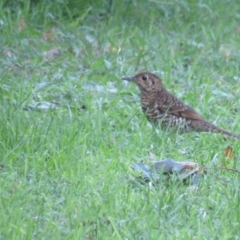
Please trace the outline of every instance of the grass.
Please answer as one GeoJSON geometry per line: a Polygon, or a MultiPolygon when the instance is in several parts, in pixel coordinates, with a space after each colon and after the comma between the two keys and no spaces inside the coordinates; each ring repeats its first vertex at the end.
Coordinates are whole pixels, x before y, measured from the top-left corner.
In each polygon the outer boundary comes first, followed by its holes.
{"type": "Polygon", "coordinates": [[[37,3],[26,1],[9,3],[3,1],[0,12],[1,81],[0,86],[1,115],[0,142],[1,161],[0,182],[0,239],[196,239],[240,239],[239,173],[215,169],[222,166],[239,169],[239,143],[230,139],[224,140],[221,135],[204,133],[200,134],[172,135],[153,128],[141,113],[139,99],[139,92],[136,86],[121,81],[120,77],[132,75],[142,69],[155,72],[162,77],[167,89],[195,108],[206,118],[225,129],[240,133],[240,90],[239,86],[240,8],[237,0],[186,1],[124,1],[114,2],[108,1],[57,3],[41,1],[37,3]],[[195,190],[178,182],[162,183],[150,189],[148,185],[140,185],[133,181],[135,175],[131,168],[132,163],[146,160],[148,151],[152,152],[160,159],[170,157],[178,161],[195,161],[209,168],[208,174],[202,179],[199,187],[195,190]],[[236,160],[224,158],[223,151],[229,145],[233,147],[236,160]]]}

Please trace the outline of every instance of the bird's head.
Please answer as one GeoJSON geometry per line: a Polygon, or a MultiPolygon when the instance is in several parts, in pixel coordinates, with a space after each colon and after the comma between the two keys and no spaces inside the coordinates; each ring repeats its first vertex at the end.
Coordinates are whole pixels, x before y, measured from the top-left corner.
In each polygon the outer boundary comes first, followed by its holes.
{"type": "Polygon", "coordinates": [[[139,88],[142,94],[143,93],[148,92],[152,92],[158,90],[160,90],[164,88],[163,84],[160,78],[154,74],[147,72],[141,72],[132,77],[123,77],[122,80],[126,80],[132,82],[134,82],[139,88]]]}

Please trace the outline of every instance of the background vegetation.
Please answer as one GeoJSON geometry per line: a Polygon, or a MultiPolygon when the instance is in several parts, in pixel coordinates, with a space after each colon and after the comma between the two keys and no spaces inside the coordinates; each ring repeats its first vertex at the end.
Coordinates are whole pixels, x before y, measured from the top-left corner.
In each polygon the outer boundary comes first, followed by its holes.
{"type": "Polygon", "coordinates": [[[160,1],[156,0],[90,1],[28,1],[4,1],[0,2],[0,102],[0,153],[1,157],[0,182],[0,239],[233,239],[239,239],[240,234],[239,183],[239,174],[231,171],[219,171],[218,167],[239,168],[239,143],[230,139],[224,140],[221,135],[204,133],[200,134],[173,135],[153,128],[141,113],[138,89],[133,85],[121,81],[121,77],[132,75],[142,69],[153,71],[162,77],[167,89],[198,110],[206,118],[220,126],[233,132],[240,133],[240,57],[240,3],[236,0],[178,0],[160,1]],[[149,150],[162,159],[169,157],[179,161],[187,160],[196,162],[209,168],[207,175],[203,177],[197,190],[175,181],[167,184],[163,182],[153,188],[149,188],[148,184],[137,184],[131,165],[135,162],[146,161],[149,150]],[[224,158],[223,151],[229,144],[234,150],[234,159],[224,158]]]}

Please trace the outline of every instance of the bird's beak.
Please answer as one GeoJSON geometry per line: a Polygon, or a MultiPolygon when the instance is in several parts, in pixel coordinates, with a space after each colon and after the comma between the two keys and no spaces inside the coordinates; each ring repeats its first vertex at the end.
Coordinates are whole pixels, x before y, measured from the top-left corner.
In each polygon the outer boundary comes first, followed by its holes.
{"type": "Polygon", "coordinates": [[[122,80],[133,81],[134,77],[123,77],[122,80]]]}

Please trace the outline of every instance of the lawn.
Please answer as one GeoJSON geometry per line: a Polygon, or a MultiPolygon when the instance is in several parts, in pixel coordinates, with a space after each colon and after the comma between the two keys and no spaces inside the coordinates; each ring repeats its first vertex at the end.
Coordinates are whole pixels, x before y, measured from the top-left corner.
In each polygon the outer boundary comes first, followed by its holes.
{"type": "Polygon", "coordinates": [[[229,138],[225,140],[221,134],[199,133],[173,134],[154,127],[147,121],[140,108],[139,90],[135,85],[121,80],[122,76],[131,76],[143,69],[158,74],[169,91],[197,110],[205,118],[224,129],[240,134],[240,3],[236,0],[198,0],[160,1],[156,0],[106,1],[50,1],[5,1],[0,4],[0,102],[0,152],[0,239],[240,239],[240,211],[239,172],[228,169],[240,169],[240,142],[229,138]],[[167,182],[163,181],[153,186],[137,181],[138,174],[132,170],[132,163],[148,161],[148,152],[154,153],[158,159],[171,158],[177,161],[192,161],[207,169],[207,173],[200,178],[200,184],[195,188],[174,179],[167,182]],[[234,150],[234,156],[228,158],[224,156],[224,150],[228,145],[234,150]]]}

